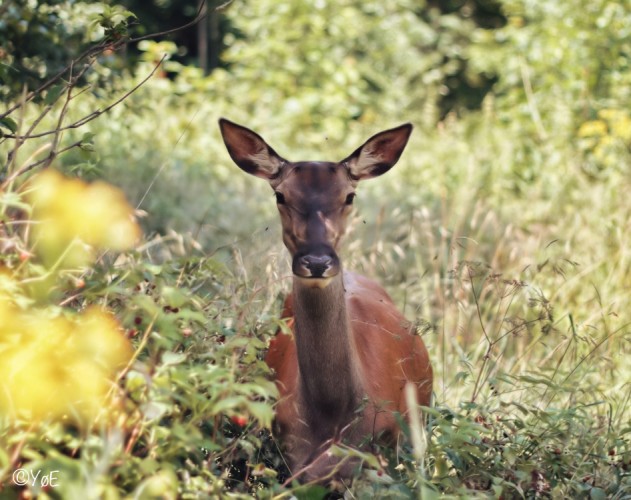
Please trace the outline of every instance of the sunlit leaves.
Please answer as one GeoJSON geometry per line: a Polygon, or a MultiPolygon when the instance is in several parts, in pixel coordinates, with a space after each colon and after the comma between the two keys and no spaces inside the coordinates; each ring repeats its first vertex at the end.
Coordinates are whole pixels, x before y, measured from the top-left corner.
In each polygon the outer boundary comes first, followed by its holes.
{"type": "Polygon", "coordinates": [[[35,178],[28,190],[28,197],[33,206],[33,217],[35,221],[33,229],[33,236],[37,251],[47,265],[78,266],[89,264],[94,257],[95,249],[125,250],[131,247],[140,238],[140,229],[133,219],[133,211],[121,191],[103,182],[88,184],[80,180],[65,178],[55,170],[47,170],[35,178]]]}
{"type": "Polygon", "coordinates": [[[432,125],[437,117],[433,109],[440,98],[439,92],[448,92],[444,82],[460,70],[459,53],[475,26],[456,16],[439,16],[436,11],[419,9],[418,3],[402,0],[391,2],[320,1],[313,5],[298,1],[279,2],[263,0],[249,4],[243,9],[232,8],[227,12],[244,37],[226,36],[228,48],[223,58],[231,65],[230,76],[241,90],[240,107],[253,110],[272,106],[274,117],[281,111],[284,119],[277,122],[281,128],[288,119],[299,129],[295,133],[307,135],[309,130],[323,131],[335,138],[344,134],[356,120],[366,123],[379,123],[383,117],[398,113],[401,120],[411,119],[432,125]]]}
{"type": "MultiPolygon", "coordinates": [[[[110,5],[110,2],[62,0],[44,2],[26,1],[3,3],[0,28],[0,96],[12,98],[18,97],[26,87],[29,91],[37,88],[46,80],[66,66],[71,60],[85,50],[87,42],[102,41],[105,35],[114,41],[126,34],[127,22],[134,15],[119,5],[110,5]]],[[[53,103],[58,94],[59,86],[55,86],[36,98],[44,98],[47,104],[53,103]]]]}
{"type": "MultiPolygon", "coordinates": [[[[103,182],[88,184],[79,180],[66,178],[54,170],[47,170],[34,178],[27,186],[25,199],[11,204],[11,196],[2,197],[0,208],[4,212],[18,206],[33,218],[29,222],[34,242],[30,251],[20,250],[27,258],[19,260],[26,263],[33,254],[45,265],[27,263],[13,272],[4,269],[0,282],[0,413],[16,418],[34,419],[68,419],[83,425],[101,413],[108,416],[106,396],[113,391],[116,374],[131,358],[131,348],[119,324],[111,313],[93,306],[79,313],[72,313],[46,303],[44,299],[55,284],[60,272],[93,264],[95,250],[121,250],[130,248],[140,237],[140,229],[134,221],[131,208],[120,191],[103,182]],[[40,305],[33,305],[33,298],[40,299],[40,305]],[[28,287],[27,283],[38,283],[39,287],[28,287]]],[[[17,247],[28,244],[22,241],[17,247]]]]}
{"type": "Polygon", "coordinates": [[[131,357],[131,346],[122,335],[118,323],[110,314],[96,308],[92,308],[78,315],[66,315],[51,309],[32,309],[23,310],[13,305],[5,298],[0,298],[0,413],[27,419],[66,418],[81,423],[97,416],[106,403],[106,397],[113,386],[115,374],[131,357]]]}

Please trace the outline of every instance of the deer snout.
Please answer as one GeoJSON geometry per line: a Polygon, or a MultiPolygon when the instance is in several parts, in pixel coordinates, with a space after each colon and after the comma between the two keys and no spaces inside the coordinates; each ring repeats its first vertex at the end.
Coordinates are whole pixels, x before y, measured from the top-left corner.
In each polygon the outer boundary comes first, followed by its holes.
{"type": "Polygon", "coordinates": [[[325,272],[330,268],[333,260],[329,255],[322,256],[318,256],[308,255],[300,258],[300,265],[310,271],[312,277],[323,277],[325,272]]]}
{"type": "Polygon", "coordinates": [[[303,253],[295,256],[293,260],[292,270],[295,275],[302,278],[329,278],[338,274],[339,270],[339,260],[333,251],[327,252],[313,252],[303,253]]]}

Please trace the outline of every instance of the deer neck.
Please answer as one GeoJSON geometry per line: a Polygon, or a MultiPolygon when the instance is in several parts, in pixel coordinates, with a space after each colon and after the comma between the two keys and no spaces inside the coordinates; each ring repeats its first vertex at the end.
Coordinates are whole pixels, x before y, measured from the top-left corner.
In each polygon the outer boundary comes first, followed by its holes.
{"type": "Polygon", "coordinates": [[[362,392],[356,367],[357,361],[353,353],[349,319],[347,314],[342,271],[324,288],[312,288],[307,286],[298,278],[294,278],[293,295],[293,302],[295,321],[295,333],[303,403],[307,407],[307,416],[316,417],[319,424],[325,418],[331,422],[348,420],[359,404],[362,392]]]}

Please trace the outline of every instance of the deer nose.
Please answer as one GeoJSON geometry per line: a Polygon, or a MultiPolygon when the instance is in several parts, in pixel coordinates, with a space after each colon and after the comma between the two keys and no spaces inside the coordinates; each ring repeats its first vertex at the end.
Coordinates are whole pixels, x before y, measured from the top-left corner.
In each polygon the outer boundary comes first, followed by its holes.
{"type": "Polygon", "coordinates": [[[313,255],[305,255],[300,258],[300,265],[309,270],[311,274],[311,277],[317,278],[319,277],[323,277],[324,273],[331,267],[333,260],[332,256],[324,255],[319,256],[313,255]]]}

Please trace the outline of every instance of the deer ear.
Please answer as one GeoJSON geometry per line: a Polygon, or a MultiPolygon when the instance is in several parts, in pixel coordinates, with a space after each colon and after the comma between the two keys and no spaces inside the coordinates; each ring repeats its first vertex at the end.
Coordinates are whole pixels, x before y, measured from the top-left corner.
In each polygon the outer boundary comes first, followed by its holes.
{"type": "Polygon", "coordinates": [[[250,174],[270,180],[277,176],[280,172],[282,165],[287,162],[277,154],[264,140],[261,136],[249,129],[225,119],[221,117],[219,124],[223,140],[232,159],[241,169],[250,174]]]}
{"type": "Polygon", "coordinates": [[[366,179],[379,176],[391,169],[396,163],[400,157],[407,143],[413,127],[409,122],[398,127],[381,132],[368,139],[365,143],[349,156],[344,162],[347,166],[353,179],[358,180],[366,179]]]}

